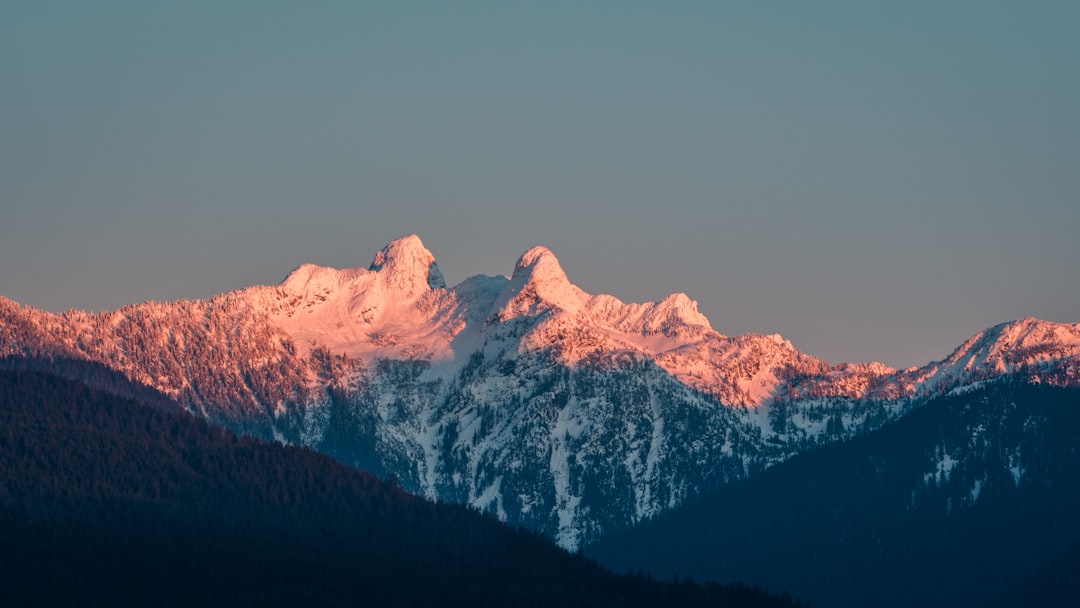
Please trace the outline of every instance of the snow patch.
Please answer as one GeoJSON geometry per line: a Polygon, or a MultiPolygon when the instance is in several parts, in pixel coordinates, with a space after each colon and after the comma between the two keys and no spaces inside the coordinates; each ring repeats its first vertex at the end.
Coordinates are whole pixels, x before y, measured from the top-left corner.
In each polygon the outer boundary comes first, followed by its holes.
{"type": "Polygon", "coordinates": [[[952,471],[960,462],[953,458],[948,452],[945,446],[941,445],[936,447],[931,471],[924,475],[924,481],[926,485],[934,484],[939,487],[944,483],[947,483],[952,471]]]}
{"type": "Polygon", "coordinates": [[[1019,445],[1013,451],[1008,454],[1008,469],[1012,476],[1015,486],[1018,487],[1021,483],[1023,477],[1027,470],[1022,461],[1021,456],[1021,451],[1019,445]]]}
{"type": "Polygon", "coordinates": [[[971,504],[974,505],[978,499],[986,479],[987,478],[983,477],[975,480],[972,488],[970,492],[970,496],[971,504]]]}

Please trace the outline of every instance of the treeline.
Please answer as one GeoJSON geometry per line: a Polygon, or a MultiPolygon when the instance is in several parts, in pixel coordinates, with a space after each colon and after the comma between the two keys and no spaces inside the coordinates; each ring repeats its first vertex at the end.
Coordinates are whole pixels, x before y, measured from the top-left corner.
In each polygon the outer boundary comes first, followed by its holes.
{"type": "Polygon", "coordinates": [[[745,587],[656,582],[645,576],[615,576],[582,556],[571,556],[536,534],[509,527],[465,507],[433,503],[309,450],[238,437],[176,409],[154,408],[84,384],[37,371],[0,371],[0,563],[0,586],[6,605],[243,605],[404,606],[436,605],[545,606],[791,606],[792,602],[745,587]]]}

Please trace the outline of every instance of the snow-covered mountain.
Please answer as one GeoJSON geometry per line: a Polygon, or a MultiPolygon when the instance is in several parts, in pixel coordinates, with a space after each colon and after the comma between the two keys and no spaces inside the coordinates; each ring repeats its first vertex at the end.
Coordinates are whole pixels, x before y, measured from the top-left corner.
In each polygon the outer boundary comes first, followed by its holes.
{"type": "Polygon", "coordinates": [[[571,283],[551,251],[537,246],[522,254],[510,276],[475,276],[448,288],[433,256],[414,235],[389,243],[366,270],[300,266],[278,285],[250,287],[205,300],[137,304],[107,313],[45,313],[0,298],[0,355],[85,359],[103,363],[170,395],[194,412],[240,431],[316,448],[351,464],[396,476],[404,486],[432,497],[470,503],[510,521],[545,531],[567,548],[671,508],[704,489],[750,475],[807,448],[869,431],[913,409],[924,399],[1008,374],[1026,374],[1034,381],[1065,385],[1080,384],[1080,326],[1025,319],[993,327],[968,340],[945,360],[900,372],[878,363],[831,365],[799,352],[779,335],[719,335],[685,294],[674,294],[657,303],[628,304],[608,295],[589,295],[571,283]]]}

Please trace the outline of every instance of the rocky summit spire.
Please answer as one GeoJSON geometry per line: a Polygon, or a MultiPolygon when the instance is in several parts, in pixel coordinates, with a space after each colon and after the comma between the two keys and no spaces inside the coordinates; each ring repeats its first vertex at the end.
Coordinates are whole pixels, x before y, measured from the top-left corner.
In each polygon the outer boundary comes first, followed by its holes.
{"type": "Polygon", "coordinates": [[[425,248],[419,237],[414,234],[394,240],[377,253],[369,269],[378,273],[384,284],[392,289],[415,295],[431,289],[446,288],[446,283],[436,264],[434,255],[425,248]]]}

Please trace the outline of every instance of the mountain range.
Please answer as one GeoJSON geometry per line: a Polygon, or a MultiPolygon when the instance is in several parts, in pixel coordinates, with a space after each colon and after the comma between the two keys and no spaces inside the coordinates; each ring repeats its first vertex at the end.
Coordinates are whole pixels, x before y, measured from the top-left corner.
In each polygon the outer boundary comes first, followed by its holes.
{"type": "Polygon", "coordinates": [[[725,336],[715,331],[686,294],[674,294],[656,303],[625,303],[610,295],[589,295],[571,283],[552,252],[537,246],[521,255],[509,276],[475,276],[448,288],[433,256],[415,235],[395,240],[378,252],[367,269],[336,269],[304,264],[277,285],[249,287],[204,300],[133,304],[115,311],[47,313],[0,298],[0,356],[98,362],[170,397],[194,414],[243,434],[314,448],[350,465],[395,478],[405,488],[431,498],[470,505],[552,537],[571,550],[671,510],[697,496],[756,475],[801,453],[864,435],[911,414],[934,398],[963,394],[1000,378],[1022,377],[1025,382],[1058,387],[1080,386],[1080,326],[1027,318],[991,327],[967,340],[942,360],[899,371],[878,363],[828,363],[800,352],[779,335],[725,336]]]}

